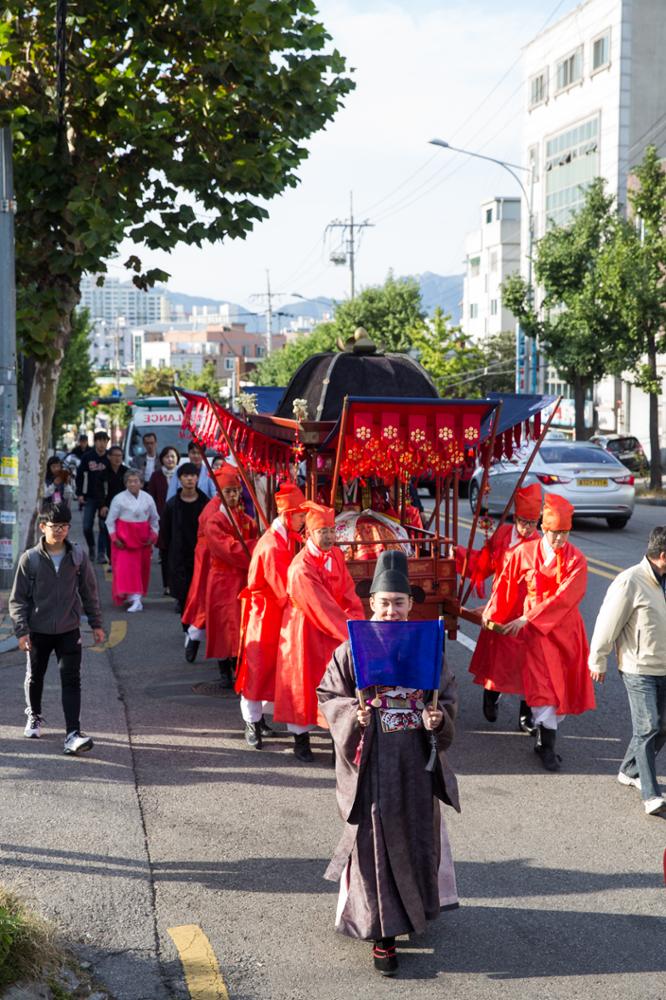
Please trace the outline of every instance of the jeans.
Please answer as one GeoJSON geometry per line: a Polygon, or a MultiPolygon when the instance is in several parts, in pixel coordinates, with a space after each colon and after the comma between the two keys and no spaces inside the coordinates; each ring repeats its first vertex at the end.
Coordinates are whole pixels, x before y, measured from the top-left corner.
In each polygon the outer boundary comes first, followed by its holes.
{"type": "Polygon", "coordinates": [[[621,673],[628,694],[633,734],[621,765],[619,769],[630,777],[640,777],[641,793],[643,800],[660,796],[656,770],[656,755],[666,742],[666,676],[637,675],[621,673]]]}
{"type": "MultiPolygon", "coordinates": [[[[88,498],[84,500],[83,515],[83,531],[89,550],[90,558],[94,560],[95,556],[95,549],[94,526],[95,516],[99,509],[100,505],[96,499],[88,498]]],[[[102,519],[98,519],[98,525],[99,529],[97,545],[97,554],[98,558],[110,555],[110,543],[106,525],[102,519]]]]}
{"type": "Polygon", "coordinates": [[[32,714],[41,716],[42,708],[42,695],[45,676],[51,653],[55,652],[60,670],[63,709],[65,717],[66,734],[80,729],[80,674],[82,650],[79,628],[69,632],[57,634],[30,633],[31,648],[27,656],[27,665],[25,681],[25,691],[27,707],[32,714]]]}

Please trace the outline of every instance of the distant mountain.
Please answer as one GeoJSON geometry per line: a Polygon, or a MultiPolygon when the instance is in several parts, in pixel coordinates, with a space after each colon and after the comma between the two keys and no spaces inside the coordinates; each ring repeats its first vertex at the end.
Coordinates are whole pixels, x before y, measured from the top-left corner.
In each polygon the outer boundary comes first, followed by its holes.
{"type": "Polygon", "coordinates": [[[193,306],[209,306],[218,307],[226,303],[210,298],[189,295],[184,293],[177,292],[163,286],[158,289],[168,297],[174,307],[178,305],[183,307],[186,314],[190,314],[193,306]]]}
{"type": "Polygon", "coordinates": [[[423,308],[428,315],[432,315],[436,307],[440,306],[445,314],[450,314],[453,324],[459,323],[462,313],[463,274],[443,276],[429,272],[414,276],[420,285],[423,308]]]}
{"type": "MultiPolygon", "coordinates": [[[[413,276],[420,285],[423,308],[430,316],[439,305],[446,314],[451,316],[453,323],[459,323],[461,316],[461,304],[463,288],[463,274],[444,276],[430,272],[413,276]]],[[[189,295],[163,288],[173,306],[179,305],[183,307],[185,314],[191,314],[193,306],[208,306],[211,311],[222,306],[229,306],[232,315],[238,322],[245,323],[249,332],[263,332],[265,328],[265,315],[258,310],[249,310],[245,307],[229,301],[189,295]]],[[[322,296],[276,305],[274,311],[277,328],[285,323],[287,317],[301,317],[319,321],[333,312],[336,304],[334,299],[322,296]]]]}

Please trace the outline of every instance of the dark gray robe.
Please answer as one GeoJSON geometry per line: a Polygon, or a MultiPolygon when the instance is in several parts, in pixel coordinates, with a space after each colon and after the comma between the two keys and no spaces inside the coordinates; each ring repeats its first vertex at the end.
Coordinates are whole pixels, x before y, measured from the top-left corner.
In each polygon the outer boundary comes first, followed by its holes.
{"type": "Polygon", "coordinates": [[[423,930],[440,912],[439,872],[441,859],[440,800],[460,812],[456,778],[447,761],[445,752],[453,740],[457,698],[455,680],[445,665],[440,685],[439,704],[445,718],[436,734],[438,753],[434,773],[424,770],[430,754],[429,733],[424,729],[383,733],[377,711],[365,731],[360,765],[353,764],[363,730],[356,719],[358,704],[350,645],[346,642],[335,651],[317,691],[321,709],[329,725],[335,745],[337,800],[346,829],[324,877],[338,881],[347,869],[348,891],[336,928],[349,936],[374,940],[423,930]]]}

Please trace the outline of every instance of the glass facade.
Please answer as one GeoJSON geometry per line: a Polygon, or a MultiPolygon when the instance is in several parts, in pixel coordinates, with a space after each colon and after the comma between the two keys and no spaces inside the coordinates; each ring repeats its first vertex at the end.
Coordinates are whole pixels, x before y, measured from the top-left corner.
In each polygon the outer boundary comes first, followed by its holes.
{"type": "Polygon", "coordinates": [[[546,224],[548,228],[557,225],[565,225],[576,211],[580,210],[584,202],[586,190],[590,183],[599,173],[599,142],[600,124],[599,117],[595,116],[575,127],[566,130],[550,139],[546,144],[545,170],[546,180],[546,224]]]}

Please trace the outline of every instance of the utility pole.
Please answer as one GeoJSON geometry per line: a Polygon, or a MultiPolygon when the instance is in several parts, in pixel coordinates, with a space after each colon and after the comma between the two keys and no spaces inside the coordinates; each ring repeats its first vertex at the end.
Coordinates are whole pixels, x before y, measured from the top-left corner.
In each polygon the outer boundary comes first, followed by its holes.
{"type": "MultiPolygon", "coordinates": [[[[17,525],[18,447],[16,366],[16,307],[14,229],[14,216],[16,209],[13,187],[12,156],[12,141],[9,127],[0,128],[0,591],[8,591],[11,587],[17,548],[18,529],[17,525]]],[[[7,78],[9,72],[0,66],[0,74],[7,78]]]]}
{"type": "Polygon", "coordinates": [[[353,193],[350,191],[350,214],[347,220],[336,219],[327,225],[326,231],[337,229],[341,229],[345,247],[345,254],[344,259],[340,259],[334,252],[331,256],[331,260],[335,263],[347,263],[350,271],[350,299],[355,299],[355,269],[357,253],[357,245],[356,241],[357,233],[366,228],[375,227],[368,220],[358,223],[354,221],[353,206],[353,193]]]}
{"type": "Polygon", "coordinates": [[[266,357],[272,352],[272,332],[274,311],[273,308],[273,298],[278,297],[282,297],[287,293],[279,293],[271,291],[270,276],[270,271],[266,268],[266,292],[262,293],[256,293],[251,296],[251,300],[264,300],[266,304],[266,333],[265,331],[266,357]]]}

